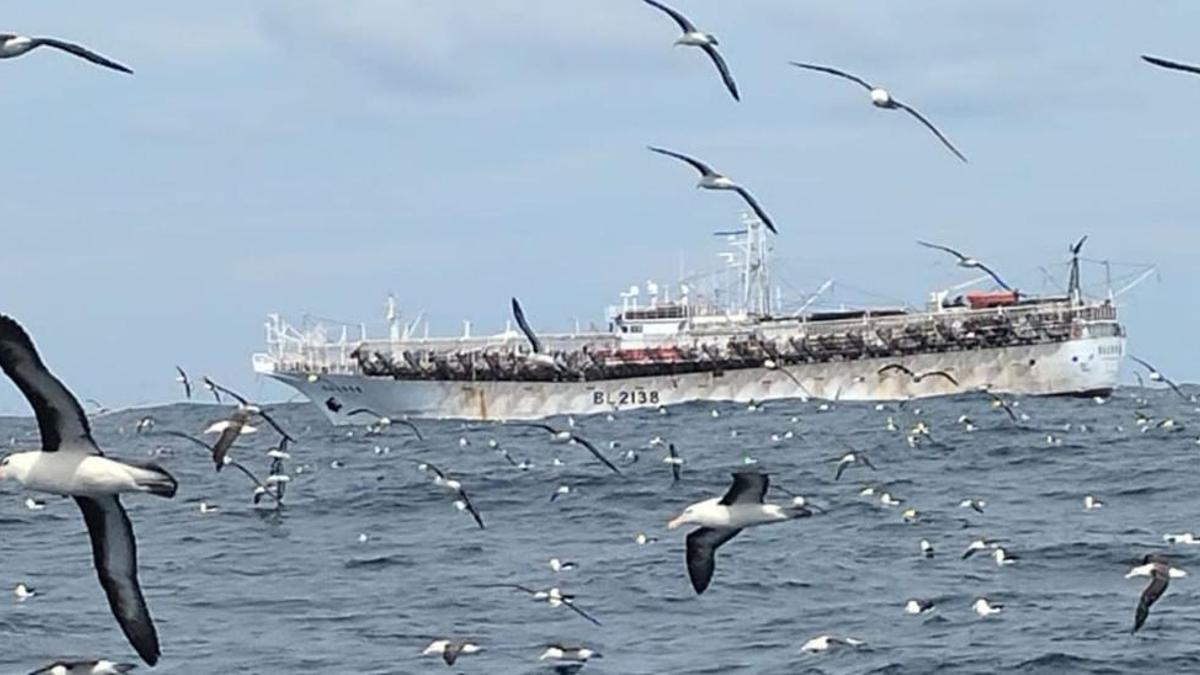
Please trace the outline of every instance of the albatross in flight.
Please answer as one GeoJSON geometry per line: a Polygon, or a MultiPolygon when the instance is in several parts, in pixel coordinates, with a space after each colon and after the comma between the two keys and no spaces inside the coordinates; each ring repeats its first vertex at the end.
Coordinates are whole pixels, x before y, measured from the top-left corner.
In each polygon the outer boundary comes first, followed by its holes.
{"type": "Polygon", "coordinates": [[[43,46],[57,49],[87,60],[101,66],[128,74],[133,74],[132,70],[121,64],[106,58],[79,45],[52,38],[40,37],[30,37],[11,34],[0,34],[0,59],[17,57],[43,46]]]}
{"type": "Polygon", "coordinates": [[[512,297],[511,302],[513,315],[520,329],[530,343],[531,353],[524,357],[527,361],[559,370],[559,365],[553,357],[545,353],[544,348],[540,340],[532,329],[526,318],[521,305],[516,297],[512,297]]]}
{"type": "Polygon", "coordinates": [[[881,109],[896,110],[903,110],[915,118],[934,134],[952,153],[965,163],[967,159],[931,122],[915,109],[895,99],[887,90],[873,85],[857,76],[831,67],[797,62],[789,62],[795,67],[824,73],[845,79],[858,84],[868,90],[873,105],[881,109]]]}
{"type": "Polygon", "coordinates": [[[34,411],[42,441],[42,450],[12,453],[0,460],[0,480],[11,478],[32,490],[73,497],[82,511],[92,544],[94,564],[114,615],[130,643],[146,663],[154,666],[160,655],[158,637],[137,579],[137,550],[132,526],[118,498],[121,492],[141,492],[169,498],[174,497],[178,483],[169,473],[154,464],[137,464],[108,459],[94,442],[87,417],[77,399],[43,364],[30,337],[18,323],[9,317],[0,316],[0,366],[26,397],[34,411]]]}
{"type": "Polygon", "coordinates": [[[736,536],[744,528],[811,516],[813,512],[803,507],[790,507],[763,503],[769,484],[769,475],[756,472],[737,472],[733,474],[733,484],[723,497],[709,499],[690,505],[678,516],[667,523],[670,530],[689,523],[701,526],[686,536],[686,560],[690,580],[697,594],[703,593],[711,581],[715,568],[716,549],[736,536]]]}
{"type": "Polygon", "coordinates": [[[959,259],[958,260],[957,266],[968,269],[977,269],[982,271],[989,275],[999,286],[1008,291],[1014,290],[1007,284],[992,270],[979,260],[975,258],[967,256],[956,250],[945,246],[922,241],[916,242],[924,247],[949,253],[959,259]]]}
{"type": "Polygon", "coordinates": [[[1132,355],[1128,355],[1130,359],[1147,369],[1149,378],[1153,382],[1161,382],[1166,384],[1177,394],[1185,400],[1191,402],[1193,399],[1183,392],[1177,384],[1165,376],[1156,368],[1144,360],[1132,355]]]}
{"type": "Polygon", "coordinates": [[[700,189],[717,190],[729,190],[737,192],[763,223],[773,234],[779,234],[772,220],[749,191],[726,176],[717,172],[704,162],[686,155],[666,149],[650,146],[648,149],[656,153],[671,157],[689,164],[701,174],[701,178],[696,187],[700,189]]]}
{"type": "Polygon", "coordinates": [[[740,101],[740,94],[736,83],[725,61],[716,47],[720,44],[715,36],[701,31],[687,18],[679,12],[655,0],[643,0],[649,5],[656,8],[669,15],[679,26],[683,33],[675,42],[675,46],[689,46],[702,48],[716,66],[729,92],[735,100],[740,101]]]}
{"type": "Polygon", "coordinates": [[[551,438],[554,442],[579,444],[583,446],[609,469],[614,473],[621,474],[622,472],[589,441],[566,430],[560,430],[543,423],[515,423],[510,426],[541,429],[551,434],[551,438]]]}
{"type": "Polygon", "coordinates": [[[1200,74],[1200,66],[1191,65],[1173,61],[1149,55],[1142,55],[1141,58],[1148,63],[1157,66],[1168,69],[1181,71],[1196,74],[1200,74]]]}

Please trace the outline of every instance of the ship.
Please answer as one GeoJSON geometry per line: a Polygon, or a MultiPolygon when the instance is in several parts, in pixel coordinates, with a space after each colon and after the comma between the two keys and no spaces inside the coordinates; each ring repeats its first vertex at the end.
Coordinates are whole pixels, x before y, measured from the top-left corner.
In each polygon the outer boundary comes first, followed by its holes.
{"type": "Polygon", "coordinates": [[[984,392],[993,396],[1107,396],[1116,385],[1126,339],[1111,287],[1104,298],[1086,298],[1080,286],[1080,259],[1075,246],[1066,292],[1031,297],[1015,290],[961,290],[968,285],[932,292],[923,307],[900,306],[812,308],[821,288],[796,311],[779,311],[779,293],[770,284],[771,244],[761,223],[745,215],[738,229],[720,233],[730,244],[709,291],[694,280],[663,288],[653,283],[630,287],[606,313],[606,327],[551,334],[528,334],[509,325],[499,334],[474,336],[468,322],[460,337],[430,337],[428,322],[400,322],[394,299],[389,298],[386,338],[368,338],[366,328],[306,318],[298,327],[273,314],[265,323],[267,351],[253,355],[253,369],[304,394],[334,425],[363,424],[376,418],[401,419],[525,420],[671,406],[699,401],[763,402],[781,399],[888,402],[984,392]]]}

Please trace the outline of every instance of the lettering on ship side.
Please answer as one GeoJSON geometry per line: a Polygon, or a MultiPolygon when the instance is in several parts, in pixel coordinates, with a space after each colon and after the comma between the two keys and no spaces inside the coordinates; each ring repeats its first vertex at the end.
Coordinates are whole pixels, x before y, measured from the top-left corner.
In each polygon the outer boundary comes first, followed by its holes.
{"type": "Polygon", "coordinates": [[[657,405],[660,401],[660,393],[656,390],[635,389],[635,390],[599,391],[593,391],[593,404],[598,405],[618,406],[635,405],[657,405]]]}

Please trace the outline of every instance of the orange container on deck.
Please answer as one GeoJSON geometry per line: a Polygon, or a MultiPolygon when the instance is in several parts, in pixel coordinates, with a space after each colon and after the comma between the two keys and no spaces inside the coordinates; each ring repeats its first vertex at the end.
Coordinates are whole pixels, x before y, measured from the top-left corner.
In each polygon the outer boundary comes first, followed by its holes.
{"type": "Polygon", "coordinates": [[[1017,292],[1011,291],[996,291],[988,292],[973,291],[966,293],[965,298],[968,304],[971,309],[983,309],[993,307],[1016,305],[1018,298],[1017,292]]]}

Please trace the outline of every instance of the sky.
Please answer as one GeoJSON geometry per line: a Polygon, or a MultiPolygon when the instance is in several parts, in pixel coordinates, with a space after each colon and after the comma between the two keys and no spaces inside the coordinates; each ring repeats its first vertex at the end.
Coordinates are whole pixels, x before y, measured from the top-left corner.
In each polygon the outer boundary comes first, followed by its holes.
{"type": "MultiPolygon", "coordinates": [[[[1200,4],[1193,1],[1015,0],[673,0],[696,24],[717,35],[744,96],[735,104],[701,51],[671,46],[679,31],[670,19],[639,0],[246,0],[194,3],[26,1],[7,3],[2,32],[73,39],[135,69],[123,76],[46,48],[0,64],[4,161],[0,162],[0,310],[25,324],[53,370],[78,394],[114,407],[177,401],[174,364],[260,398],[282,399],[291,392],[252,374],[250,356],[264,348],[264,319],[273,311],[298,321],[304,313],[366,324],[382,336],[385,297],[393,291],[406,318],[424,311],[434,333],[458,335],[466,318],[482,333],[502,330],[514,294],[540,330],[566,330],[574,319],[599,323],[621,289],[648,279],[674,281],[682,260],[695,267],[716,265],[713,232],[738,224],[739,205],[734,195],[697,192],[691,169],[645,150],[655,144],[697,155],[751,188],[779,225],[777,271],[789,288],[810,289],[827,279],[920,305],[930,291],[972,278],[947,258],[915,246],[918,238],[945,243],[984,259],[1024,290],[1047,291],[1042,265],[1062,279],[1067,244],[1088,233],[1088,258],[1157,265],[1160,273],[1119,300],[1131,350],[1179,380],[1200,380],[1187,338],[1200,333],[1197,274],[1200,77],[1156,69],[1138,60],[1143,52],[1200,64],[1200,4]],[[856,85],[787,66],[790,60],[836,65],[879,84],[932,119],[971,160],[964,166],[905,114],[874,109],[856,85]]],[[[15,387],[0,385],[0,413],[28,413],[15,387]]],[[[1102,272],[1087,268],[1085,280],[1103,286],[1102,272]]]]}

